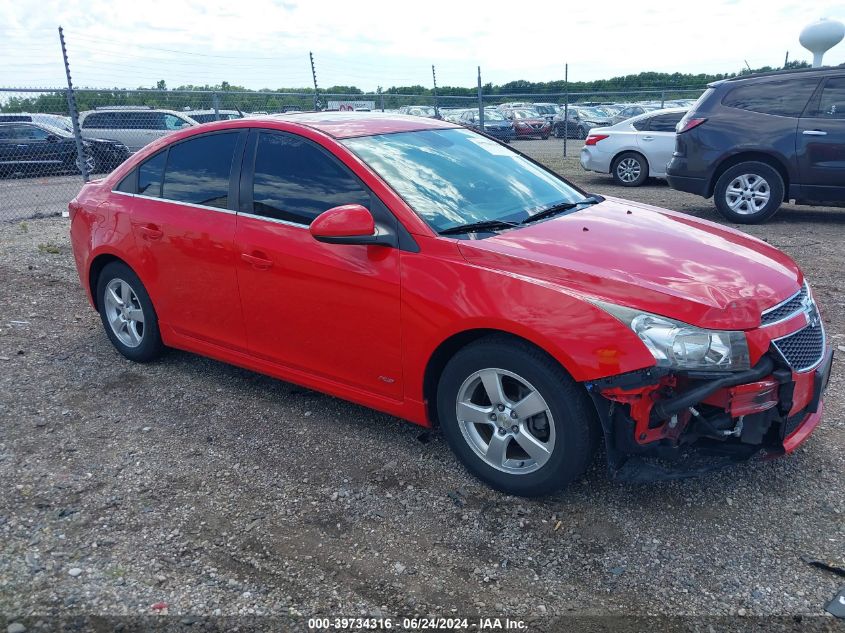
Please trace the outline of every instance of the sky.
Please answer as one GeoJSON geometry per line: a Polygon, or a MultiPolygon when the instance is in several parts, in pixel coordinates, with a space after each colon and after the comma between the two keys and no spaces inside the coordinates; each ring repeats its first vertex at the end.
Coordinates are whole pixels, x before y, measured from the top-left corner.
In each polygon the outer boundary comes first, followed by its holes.
{"type": "MultiPolygon", "coordinates": [[[[436,66],[438,85],[475,86],[480,65],[483,82],[498,84],[513,80],[545,81],[562,79],[567,62],[571,81],[599,79],[645,71],[697,73],[737,72],[747,63],[752,67],[782,65],[787,50],[791,59],[811,60],[811,55],[797,42],[801,27],[824,16],[845,22],[845,1],[798,2],[786,0],[658,0],[582,2],[461,2],[457,0],[224,0],[10,0],[0,3],[0,87],[56,87],[66,85],[56,27],[64,26],[74,85],[81,87],[150,87],[163,78],[168,86],[218,84],[224,81],[249,88],[305,87],[312,84],[309,52],[313,52],[319,86],[355,85],[366,91],[397,85],[431,85],[431,64],[436,66]]],[[[845,41],[827,52],[825,63],[845,63],[845,41]]]]}

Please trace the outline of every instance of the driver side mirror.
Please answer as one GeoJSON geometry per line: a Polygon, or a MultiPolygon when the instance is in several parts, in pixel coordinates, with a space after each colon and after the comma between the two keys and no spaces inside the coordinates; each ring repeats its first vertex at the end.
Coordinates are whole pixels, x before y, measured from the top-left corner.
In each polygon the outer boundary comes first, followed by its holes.
{"type": "Polygon", "coordinates": [[[309,231],[315,240],[326,243],[354,245],[381,245],[394,247],[398,245],[397,236],[388,227],[376,223],[371,212],[366,208],[357,204],[352,204],[334,207],[320,214],[309,226],[309,231]]]}

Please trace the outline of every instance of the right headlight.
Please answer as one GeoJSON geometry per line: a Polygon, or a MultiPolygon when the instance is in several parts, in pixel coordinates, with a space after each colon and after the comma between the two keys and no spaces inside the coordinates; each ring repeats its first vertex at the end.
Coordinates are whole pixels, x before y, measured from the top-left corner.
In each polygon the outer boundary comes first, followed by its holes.
{"type": "Polygon", "coordinates": [[[631,329],[647,347],[656,360],[658,365],[681,370],[705,370],[738,371],[750,368],[750,359],[745,333],[740,331],[708,330],[700,328],[666,317],[597,300],[593,303],[619,320],[631,329]]]}

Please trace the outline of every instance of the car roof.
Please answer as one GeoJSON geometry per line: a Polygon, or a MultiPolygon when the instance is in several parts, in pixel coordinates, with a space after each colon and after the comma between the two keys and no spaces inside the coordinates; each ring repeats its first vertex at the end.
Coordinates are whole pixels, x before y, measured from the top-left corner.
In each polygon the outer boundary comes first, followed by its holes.
{"type": "Polygon", "coordinates": [[[283,121],[296,124],[317,130],[334,138],[339,139],[402,132],[442,129],[461,128],[458,124],[428,118],[375,112],[306,112],[293,114],[265,115],[253,118],[249,121],[283,121]]]}
{"type": "Polygon", "coordinates": [[[675,114],[688,112],[689,108],[682,107],[680,108],[677,107],[673,108],[667,108],[648,111],[639,115],[634,116],[624,120],[610,127],[623,126],[626,124],[631,124],[638,121],[660,115],[667,114],[675,114]]]}
{"type": "Polygon", "coordinates": [[[796,74],[818,73],[823,74],[831,72],[840,72],[845,70],[845,63],[835,66],[828,66],[804,68],[798,68],[784,69],[765,72],[747,74],[716,81],[706,85],[709,87],[715,87],[726,83],[750,80],[760,78],[786,76],[796,74]]]}

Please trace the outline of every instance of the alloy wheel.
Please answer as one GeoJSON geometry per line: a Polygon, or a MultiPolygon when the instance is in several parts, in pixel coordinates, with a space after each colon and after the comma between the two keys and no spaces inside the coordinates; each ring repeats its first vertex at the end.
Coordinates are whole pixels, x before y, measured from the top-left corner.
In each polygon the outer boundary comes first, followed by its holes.
{"type": "Polygon", "coordinates": [[[549,406],[537,389],[521,376],[503,369],[487,368],[473,373],[463,383],[458,391],[456,406],[457,420],[464,439],[474,452],[488,465],[498,470],[512,474],[528,474],[541,468],[550,458],[555,444],[555,423],[549,406]]]}
{"type": "Polygon", "coordinates": [[[621,181],[629,183],[634,182],[640,177],[642,167],[636,159],[628,157],[630,158],[625,158],[619,162],[616,168],[617,175],[621,181]]]}
{"type": "Polygon", "coordinates": [[[725,192],[725,200],[730,209],[740,215],[750,215],[758,213],[769,203],[771,196],[771,189],[769,183],[759,175],[753,174],[742,174],[733,179],[729,184],[725,192]]]}
{"type": "Polygon", "coordinates": [[[123,345],[132,348],[138,347],[143,340],[144,332],[144,313],[136,293],[127,282],[116,277],[108,283],[104,295],[104,303],[106,318],[114,334],[123,345]]]}

